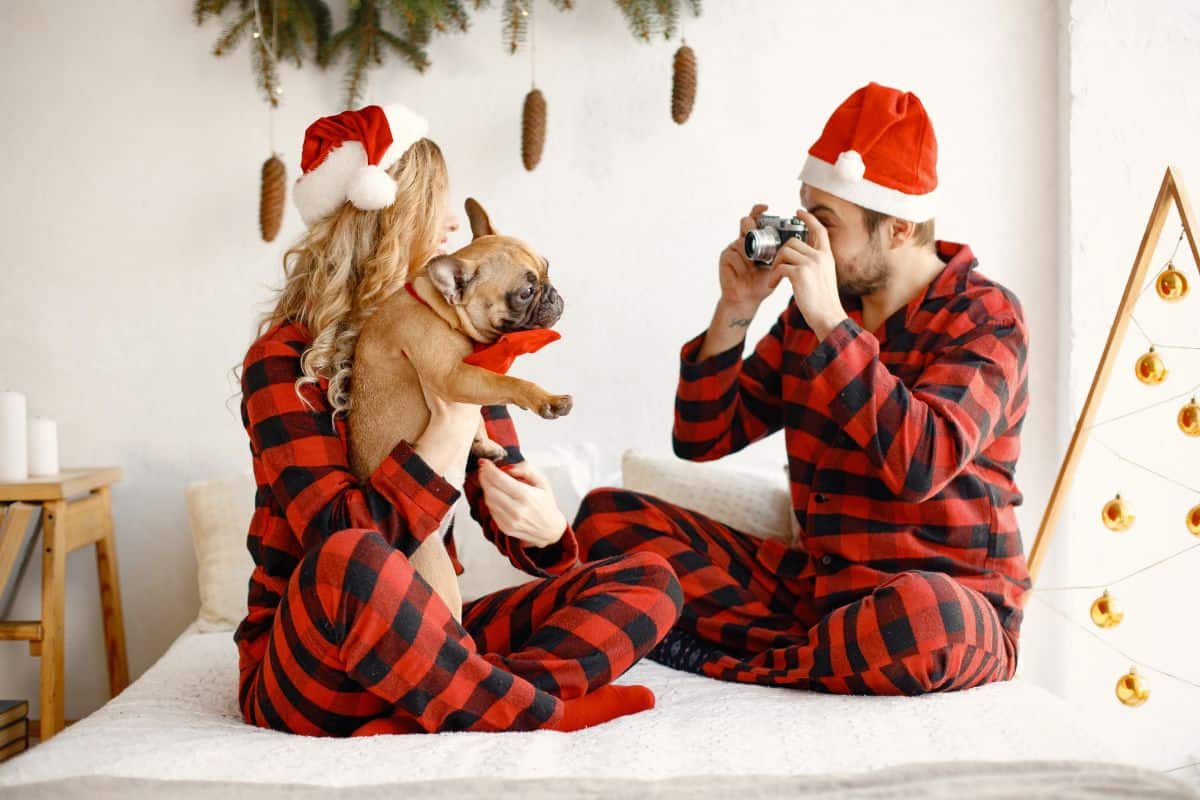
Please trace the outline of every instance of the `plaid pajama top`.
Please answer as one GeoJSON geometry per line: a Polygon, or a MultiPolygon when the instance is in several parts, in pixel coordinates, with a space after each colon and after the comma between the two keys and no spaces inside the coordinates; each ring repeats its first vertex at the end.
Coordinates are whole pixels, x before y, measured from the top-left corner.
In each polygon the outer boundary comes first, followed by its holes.
{"type": "MultiPolygon", "coordinates": [[[[316,411],[306,406],[296,392],[295,381],[303,375],[299,359],[313,339],[304,325],[288,321],[268,329],[250,348],[243,363],[241,415],[247,432],[257,489],[254,511],[246,541],[255,565],[249,585],[248,613],[235,632],[245,691],[247,671],[261,663],[277,608],[292,574],[303,555],[340,529],[371,528],[408,556],[434,531],[462,493],[429,467],[406,441],[401,440],[367,480],[360,483],[348,466],[348,422],[343,414],[334,423],[326,396],[328,381],[304,385],[301,392],[316,411]]],[[[540,549],[499,531],[483,499],[475,461],[469,464],[464,489],[472,513],[495,546],[519,569],[536,576],[561,575],[577,562],[579,546],[569,525],[559,542],[540,549]]],[[[503,405],[482,408],[488,436],[508,451],[506,466],[523,460],[512,421],[503,405]]],[[[449,532],[446,543],[457,574],[463,573],[449,532]]]]}
{"type": "Polygon", "coordinates": [[[1020,304],[1011,292],[980,274],[973,254],[966,245],[937,241],[937,254],[947,265],[925,290],[871,333],[863,329],[860,298],[842,296],[848,317],[819,342],[793,300],[747,359],[741,360],[742,344],[697,362],[704,334],[683,345],[673,435],[675,454],[694,461],[719,459],[783,428],[798,537],[791,548],[777,541],[763,541],[758,558],[781,575],[809,581],[818,613],[825,614],[863,597],[893,574],[910,570],[939,571],[982,593],[998,612],[1003,627],[1016,638],[1024,596],[1030,585],[1014,508],[1023,500],[1014,480],[1020,432],[1027,406],[1026,329],[1020,304]]]}

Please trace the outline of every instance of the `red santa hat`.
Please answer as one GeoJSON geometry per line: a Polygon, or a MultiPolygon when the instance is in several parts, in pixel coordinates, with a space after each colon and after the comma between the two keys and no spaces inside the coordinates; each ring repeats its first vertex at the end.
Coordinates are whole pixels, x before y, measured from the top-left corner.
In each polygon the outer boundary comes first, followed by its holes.
{"type": "Polygon", "coordinates": [[[813,144],[799,178],[805,183],[868,209],[915,222],[927,221],[935,216],[935,203],[937,146],[932,125],[917,95],[871,82],[855,92],[834,111],[817,141],[813,144]]]}
{"type": "Polygon", "coordinates": [[[303,145],[301,165],[302,174],[295,183],[293,198],[306,225],[310,226],[348,201],[361,210],[377,210],[390,206],[395,200],[397,185],[385,169],[401,157],[411,145],[426,135],[428,128],[426,120],[402,105],[391,104],[384,106],[373,105],[318,119],[307,128],[303,145]]]}

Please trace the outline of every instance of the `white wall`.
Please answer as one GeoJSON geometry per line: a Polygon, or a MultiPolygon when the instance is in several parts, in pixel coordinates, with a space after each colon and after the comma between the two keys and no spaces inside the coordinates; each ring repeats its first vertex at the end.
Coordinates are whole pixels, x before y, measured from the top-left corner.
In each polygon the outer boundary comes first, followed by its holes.
{"type": "MultiPolygon", "coordinates": [[[[1167,165],[1176,164],[1194,200],[1200,189],[1199,110],[1188,81],[1200,72],[1200,5],[1166,0],[1132,3],[1071,0],[1065,9],[1070,43],[1063,110],[1069,158],[1069,184],[1064,187],[1064,323],[1067,357],[1064,363],[1066,425],[1061,432],[1060,454],[1081,411],[1167,165]]],[[[1089,635],[1048,616],[1035,599],[1030,606],[1034,626],[1050,625],[1061,632],[1063,695],[1095,714],[1097,724],[1116,744],[1148,764],[1164,769],[1200,760],[1200,690],[1145,668],[1149,664],[1200,685],[1200,649],[1190,595],[1200,563],[1200,549],[1111,589],[1127,613],[1120,627],[1097,634],[1139,661],[1152,693],[1147,704],[1135,710],[1120,706],[1113,695],[1115,682],[1132,663],[1089,635]]],[[[1093,430],[1047,563],[1060,568],[1048,585],[1102,585],[1197,543],[1183,525],[1185,512],[1200,501],[1200,491],[1188,491],[1119,460],[1098,441],[1168,477],[1200,490],[1200,440],[1183,436],[1174,418],[1185,398],[1093,430]],[[1100,508],[1118,491],[1133,505],[1138,520],[1128,534],[1111,533],[1100,524],[1100,508]]],[[[1148,388],[1137,381],[1132,368],[1148,341],[1130,324],[1095,421],[1102,422],[1200,386],[1200,350],[1159,350],[1171,371],[1163,384],[1148,388]]],[[[1185,242],[1175,263],[1192,281],[1188,298],[1168,306],[1149,288],[1134,309],[1136,321],[1159,343],[1199,346],[1200,276],[1185,242]]],[[[1045,598],[1089,629],[1088,609],[1101,590],[1053,594],[1045,598]]],[[[1152,276],[1167,262],[1181,230],[1179,216],[1171,212],[1150,268],[1152,276]]]]}
{"type": "MultiPolygon", "coordinates": [[[[869,79],[917,90],[933,117],[940,143],[940,237],[972,244],[985,273],[1010,286],[1023,299],[1030,324],[1032,404],[1018,479],[1028,498],[1020,520],[1032,532],[1053,476],[1062,385],[1058,360],[1058,16],[1053,0],[833,4],[731,0],[708,3],[703,18],[686,26],[701,69],[694,117],[680,128],[669,117],[670,44],[638,45],[610,2],[590,2],[568,15],[539,6],[539,76],[549,104],[549,136],[542,165],[530,175],[519,165],[518,128],[529,63],[502,53],[497,12],[483,13],[471,33],[438,40],[425,77],[397,65],[372,73],[372,100],[398,99],[426,112],[450,162],[455,198],[472,194],[487,203],[498,226],[527,238],[548,255],[567,303],[562,341],[524,363],[520,373],[576,396],[576,411],[566,419],[548,423],[519,412],[518,424],[528,445],[598,439],[614,454],[631,445],[668,451],[678,345],[705,326],[716,296],[715,261],[741,215],[757,200],[794,209],[803,154],[837,103],[869,79]]],[[[256,227],[259,166],[267,154],[266,112],[253,89],[246,52],[218,61],[209,54],[217,29],[192,25],[189,3],[0,3],[0,84],[9,119],[0,129],[3,307],[0,323],[3,383],[27,392],[33,412],[58,419],[65,464],[120,464],[127,472],[114,497],[132,673],[141,673],[196,614],[197,596],[183,498],[186,482],[245,468],[249,455],[226,373],[245,354],[254,310],[280,275],[279,256],[302,226],[291,208],[277,244],[260,243],[256,227]]],[[[69,559],[67,716],[80,717],[103,703],[105,687],[94,567],[86,554],[69,559]]],[[[294,177],[304,125],[340,107],[340,74],[298,73],[284,66],[285,104],[277,119],[280,149],[294,177]]],[[[22,644],[0,648],[0,695],[36,697],[36,665],[22,644]]],[[[35,563],[22,586],[15,616],[36,616],[39,572],[35,563]]],[[[747,461],[782,462],[778,439],[751,449],[747,461]]],[[[750,332],[756,338],[770,325],[766,314],[750,332]]],[[[1121,220],[1106,216],[1112,234],[1121,220]]]]}

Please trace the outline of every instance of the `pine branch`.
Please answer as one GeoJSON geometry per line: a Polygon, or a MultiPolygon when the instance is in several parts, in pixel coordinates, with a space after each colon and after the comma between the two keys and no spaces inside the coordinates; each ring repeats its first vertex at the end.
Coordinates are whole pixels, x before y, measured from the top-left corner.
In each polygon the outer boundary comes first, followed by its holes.
{"type": "Polygon", "coordinates": [[[527,37],[529,19],[526,5],[531,0],[504,0],[502,11],[502,33],[504,44],[510,54],[516,53],[527,37]]]}
{"type": "Polygon", "coordinates": [[[232,51],[244,36],[247,31],[253,27],[254,17],[253,11],[248,11],[226,27],[221,36],[214,47],[213,54],[219,57],[232,51]]]}
{"type": "MultiPolygon", "coordinates": [[[[271,104],[279,103],[277,61],[285,58],[300,68],[309,56],[323,69],[344,57],[348,60],[344,82],[348,106],[353,107],[365,95],[368,71],[384,63],[385,53],[398,56],[420,73],[430,66],[427,48],[435,34],[469,30],[471,14],[491,7],[491,0],[347,0],[350,13],[346,27],[334,33],[328,0],[193,0],[192,16],[198,26],[213,17],[225,23],[212,52],[221,57],[237,47],[250,29],[264,28],[251,44],[251,64],[256,83],[271,104]]],[[[673,38],[685,13],[700,16],[702,0],[614,0],[636,38],[646,41],[659,34],[673,38]]],[[[501,0],[503,45],[513,54],[526,42],[535,0],[501,0]]],[[[565,12],[576,8],[576,0],[538,0],[565,12]]]]}

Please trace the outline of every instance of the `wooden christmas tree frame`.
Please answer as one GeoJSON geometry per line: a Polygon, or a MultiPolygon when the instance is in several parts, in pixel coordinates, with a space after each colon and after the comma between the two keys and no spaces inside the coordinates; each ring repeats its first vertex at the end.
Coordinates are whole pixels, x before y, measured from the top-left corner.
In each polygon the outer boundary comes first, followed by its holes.
{"type": "Polygon", "coordinates": [[[1140,295],[1169,211],[1173,203],[1178,213],[1195,262],[1200,268],[1200,252],[1196,238],[1200,228],[1191,208],[1188,196],[1176,168],[1168,167],[1147,225],[1109,335],[1081,414],[1076,425],[1028,559],[1030,576],[1035,581],[1064,505],[1096,411],[1107,385],[1116,355],[1124,338],[1133,309],[1140,295]]]}

